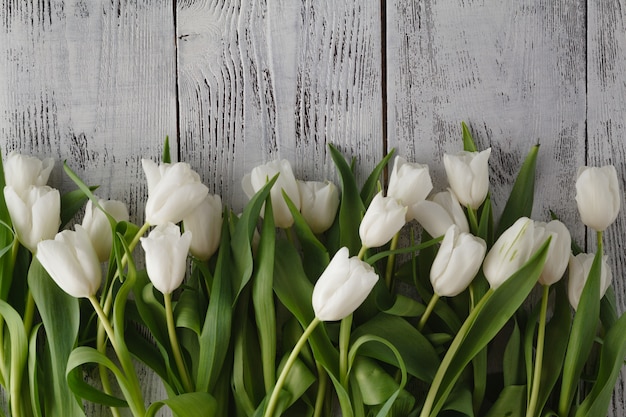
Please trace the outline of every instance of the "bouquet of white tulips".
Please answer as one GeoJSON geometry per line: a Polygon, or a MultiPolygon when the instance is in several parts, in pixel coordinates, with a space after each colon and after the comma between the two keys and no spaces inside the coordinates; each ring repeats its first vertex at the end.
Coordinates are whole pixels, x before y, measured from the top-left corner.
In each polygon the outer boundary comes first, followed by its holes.
{"type": "Polygon", "coordinates": [[[112,415],[152,416],[164,406],[178,416],[423,416],[597,416],[605,414],[626,354],[626,318],[618,316],[611,287],[612,276],[603,247],[602,232],[615,221],[622,200],[614,167],[579,169],[575,198],[583,224],[597,232],[597,252],[582,254],[565,225],[555,218],[532,219],[535,167],[539,146],[532,147],[521,168],[500,219],[494,221],[489,189],[489,149],[479,151],[463,123],[463,151],[442,158],[450,188],[434,192],[428,166],[395,157],[385,192],[381,184],[382,173],[394,154],[386,155],[359,189],[352,167],[334,146],[329,149],[342,183],[296,180],[288,160],[272,161],[256,168],[241,181],[249,201],[239,216],[223,206],[220,196],[212,195],[187,163],[171,163],[166,140],[162,162],[142,160],[148,187],[143,224],[133,224],[123,202],[103,199],[65,164],[64,170],[79,188],[65,195],[47,185],[54,162],[16,154],[7,155],[0,176],[0,338],[0,382],[8,399],[8,414],[15,416],[83,416],[83,400],[107,406],[112,415]],[[135,368],[138,359],[162,379],[168,398],[147,402],[135,368]],[[538,287],[539,301],[528,295],[538,287]]]}

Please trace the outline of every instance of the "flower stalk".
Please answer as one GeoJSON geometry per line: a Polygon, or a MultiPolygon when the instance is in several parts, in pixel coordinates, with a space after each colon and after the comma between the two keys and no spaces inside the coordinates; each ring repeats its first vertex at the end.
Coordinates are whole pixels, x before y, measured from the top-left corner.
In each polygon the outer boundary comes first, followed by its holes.
{"type": "Polygon", "coordinates": [[[183,360],[176,332],[174,320],[171,296],[171,292],[163,294],[164,298],[167,325],[170,342],[176,365],[182,380],[182,382],[186,392],[193,392],[194,390],[193,385],[190,378],[183,360]]]}

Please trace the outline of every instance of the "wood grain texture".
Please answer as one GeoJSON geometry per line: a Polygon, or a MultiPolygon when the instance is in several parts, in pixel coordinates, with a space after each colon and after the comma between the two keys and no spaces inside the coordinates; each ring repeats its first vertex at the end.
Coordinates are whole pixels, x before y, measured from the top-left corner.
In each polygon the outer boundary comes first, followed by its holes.
{"type": "Polygon", "coordinates": [[[239,186],[243,175],[255,166],[273,159],[286,158],[291,162],[299,179],[337,178],[326,145],[333,142],[348,158],[359,157],[359,173],[367,173],[382,156],[382,142],[380,18],[378,2],[289,1],[256,1],[177,2],[177,24],[181,155],[202,173],[208,184],[238,211],[247,200],[239,186]]]}
{"type": "MultiPolygon", "coordinates": [[[[587,165],[599,166],[611,164],[616,166],[622,192],[622,210],[615,223],[606,230],[604,242],[613,272],[613,283],[617,297],[619,311],[626,311],[626,283],[624,279],[626,272],[626,253],[624,249],[624,239],[626,235],[626,203],[624,195],[626,172],[626,70],[626,4],[622,0],[610,3],[596,2],[588,2],[588,35],[587,96],[588,150],[587,165]]],[[[610,416],[626,416],[626,376],[623,370],[614,392],[610,416]]],[[[589,251],[593,250],[595,243],[595,236],[589,234],[589,251]]]]}

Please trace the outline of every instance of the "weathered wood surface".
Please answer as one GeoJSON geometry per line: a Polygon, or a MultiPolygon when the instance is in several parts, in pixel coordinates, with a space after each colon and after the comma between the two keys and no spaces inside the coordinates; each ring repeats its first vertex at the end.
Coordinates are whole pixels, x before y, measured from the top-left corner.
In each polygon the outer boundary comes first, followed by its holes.
{"type": "MultiPolygon", "coordinates": [[[[553,208],[572,229],[574,237],[592,249],[595,239],[580,226],[573,199],[575,171],[579,165],[614,163],[623,179],[626,175],[625,115],[626,81],[625,3],[572,0],[557,2],[545,0],[501,1],[400,0],[345,2],[326,0],[259,0],[188,1],[8,0],[0,4],[0,143],[3,153],[12,150],[63,159],[91,184],[101,184],[99,195],[128,201],[134,219],[140,222],[146,193],[139,158],[158,158],[165,135],[170,136],[175,158],[192,163],[212,190],[238,211],[246,201],[239,184],[243,174],[259,163],[276,158],[289,158],[299,178],[318,179],[335,176],[326,145],[334,142],[346,156],[359,158],[359,173],[366,173],[392,146],[411,160],[429,163],[438,189],[446,186],[440,156],[460,148],[460,121],[467,121],[480,147],[493,147],[491,175],[495,183],[494,203],[500,210],[520,162],[532,144],[540,143],[535,218],[548,219],[547,210],[553,208]]],[[[619,309],[626,310],[625,253],[619,246],[626,234],[626,214],[624,210],[608,232],[606,246],[613,266],[619,309]]],[[[626,416],[624,376],[616,389],[611,416],[626,416]]],[[[159,383],[147,373],[144,378],[147,395],[154,400],[164,395],[159,383]]],[[[71,186],[58,166],[51,181],[65,191],[71,186]]],[[[92,408],[89,415],[105,414],[92,408]]]]}

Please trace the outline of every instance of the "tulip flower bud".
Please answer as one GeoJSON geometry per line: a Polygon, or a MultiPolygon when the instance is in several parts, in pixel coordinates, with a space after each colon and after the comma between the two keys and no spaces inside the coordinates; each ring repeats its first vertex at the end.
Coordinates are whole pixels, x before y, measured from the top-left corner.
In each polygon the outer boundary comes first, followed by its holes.
{"type": "MultiPolygon", "coordinates": [[[[568,297],[570,302],[575,311],[577,309],[581,295],[589,275],[595,256],[594,254],[588,254],[582,253],[575,256],[571,255],[569,262],[568,297]]],[[[612,279],[612,271],[607,262],[608,257],[605,255],[602,259],[600,283],[600,298],[603,297],[611,283],[612,279]]]]}
{"type": "Polygon", "coordinates": [[[297,181],[299,189],[301,202],[301,213],[307,223],[313,232],[317,234],[322,233],[332,226],[335,219],[339,204],[339,196],[337,188],[332,182],[327,181],[323,182],[313,181],[297,181]]]}
{"type": "Polygon", "coordinates": [[[179,227],[172,223],[168,223],[158,226],[151,231],[148,237],[139,239],[145,252],[146,268],[149,277],[155,288],[164,294],[171,293],[180,286],[184,278],[186,269],[186,260],[189,250],[192,237],[191,232],[187,231],[181,235],[179,227]]]}
{"type": "MultiPolygon", "coordinates": [[[[425,200],[428,195],[433,188],[428,166],[416,163],[409,163],[402,157],[396,155],[388,187],[387,196],[395,198],[400,201],[402,205],[410,207],[421,201],[425,200]]],[[[411,220],[407,217],[406,221],[411,220]]]]}
{"type": "Polygon", "coordinates": [[[269,162],[266,164],[255,167],[250,174],[245,175],[242,181],[242,187],[247,196],[251,197],[262,188],[272,178],[277,174],[279,175],[270,192],[275,225],[281,228],[289,228],[293,223],[293,218],[284,198],[282,194],[283,189],[298,210],[301,208],[300,196],[300,192],[289,161],[283,159],[269,162]]]}
{"type": "Polygon", "coordinates": [[[169,222],[178,223],[201,203],[208,193],[208,188],[201,183],[199,175],[186,163],[164,164],[158,165],[149,160],[142,159],[143,168],[146,175],[148,186],[148,198],[145,209],[146,215],[146,222],[152,225],[161,225],[169,222]]]}
{"type": "Polygon", "coordinates": [[[611,164],[600,168],[594,167],[581,167],[578,171],[576,183],[576,200],[581,218],[583,223],[587,226],[598,232],[603,231],[614,222],[617,217],[620,207],[620,194],[616,169],[611,164]]]}
{"type": "Polygon", "coordinates": [[[430,276],[431,283],[434,291],[437,295],[451,297],[456,296],[468,286],[479,271],[486,252],[486,244],[484,240],[467,233],[461,232],[457,225],[451,225],[447,231],[431,267],[430,276]]]}
{"type": "Polygon", "coordinates": [[[340,320],[351,314],[363,303],[378,280],[378,276],[372,267],[356,257],[349,258],[349,249],[343,246],[335,255],[315,285],[312,296],[312,303],[316,318],[325,321],[335,321],[340,320]]]}
{"type": "Polygon", "coordinates": [[[4,194],[8,210],[19,241],[21,244],[34,253],[39,242],[48,239],[52,239],[58,231],[61,222],[60,217],[60,196],[59,191],[47,186],[29,186],[24,191],[19,192],[11,186],[4,187],[4,194]]]}
{"type": "Polygon", "coordinates": [[[57,234],[53,240],[45,240],[40,242],[37,247],[37,257],[41,264],[56,283],[63,291],[76,298],[86,298],[95,294],[100,287],[102,272],[95,250],[87,233],[82,226],[76,225],[75,231],[65,230],[57,234]]]}
{"type": "Polygon", "coordinates": [[[450,186],[461,204],[476,210],[483,202],[487,195],[489,187],[488,162],[491,151],[491,147],[479,153],[463,151],[455,155],[445,154],[443,159],[446,172],[450,186]]]}
{"type": "Polygon", "coordinates": [[[193,256],[201,260],[208,260],[215,252],[219,246],[221,237],[222,219],[222,204],[220,196],[209,194],[195,210],[183,219],[184,227],[186,231],[191,231],[192,235],[190,247],[190,251],[193,256]]]}
{"type": "Polygon", "coordinates": [[[14,188],[17,192],[21,192],[25,190],[30,186],[43,186],[47,184],[51,171],[54,166],[54,161],[51,157],[41,160],[35,157],[23,155],[12,152],[7,158],[4,164],[5,178],[6,185],[14,188]]]}
{"type": "Polygon", "coordinates": [[[398,233],[405,223],[407,207],[402,205],[398,200],[392,197],[383,197],[380,191],[372,200],[362,220],[359,228],[359,232],[362,243],[365,247],[372,248],[381,246],[390,241],[395,234],[398,233]]]}
{"type": "Polygon", "coordinates": [[[450,226],[454,224],[459,227],[460,231],[465,233],[469,233],[469,225],[462,208],[453,192],[447,191],[437,193],[433,196],[432,201],[427,200],[421,201],[409,208],[409,212],[408,216],[409,220],[414,219],[433,237],[438,237],[444,235],[450,226]]]}
{"type": "MultiPolygon", "coordinates": [[[[82,225],[89,236],[96,251],[99,261],[103,262],[109,259],[113,238],[113,232],[110,224],[104,212],[99,208],[93,205],[90,199],[86,205],[84,219],[83,217],[82,225]]],[[[125,204],[121,201],[100,199],[97,204],[118,222],[129,220],[129,213],[125,204]]]]}
{"type": "MultiPolygon", "coordinates": [[[[547,236],[551,236],[551,239],[544,267],[538,281],[541,285],[552,285],[561,279],[568,265],[571,252],[571,236],[566,226],[558,220],[554,220],[546,224],[544,223],[535,222],[535,228],[543,228],[547,236]]],[[[536,250],[540,247],[544,240],[536,242],[536,250]]]]}
{"type": "Polygon", "coordinates": [[[540,240],[537,235],[545,237],[545,233],[543,229],[538,230],[536,234],[534,223],[532,220],[526,217],[521,217],[501,235],[486,256],[483,265],[483,273],[493,289],[497,288],[524,265],[537,248],[537,242],[540,240]]]}

